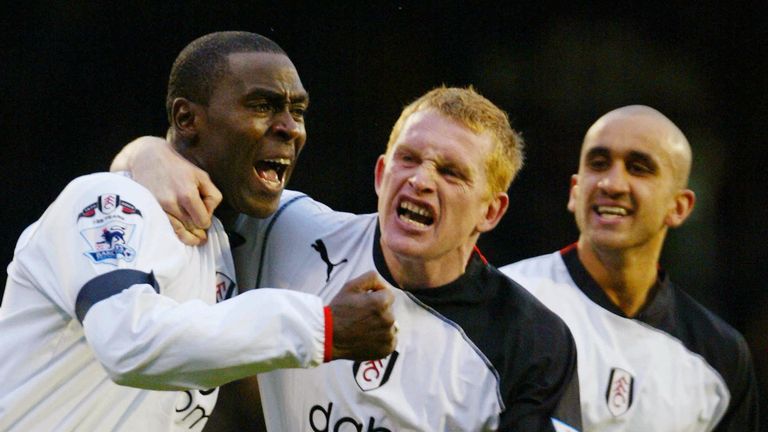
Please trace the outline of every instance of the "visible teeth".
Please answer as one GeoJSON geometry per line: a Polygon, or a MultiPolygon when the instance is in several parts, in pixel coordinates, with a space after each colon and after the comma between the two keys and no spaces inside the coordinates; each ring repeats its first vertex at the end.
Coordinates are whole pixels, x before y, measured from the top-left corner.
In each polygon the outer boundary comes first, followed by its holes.
{"type": "Polygon", "coordinates": [[[430,217],[430,213],[429,210],[410,202],[405,201],[403,202],[402,202],[400,206],[404,209],[422,216],[430,217]]]}
{"type": "Polygon", "coordinates": [[[259,176],[264,180],[274,184],[278,184],[283,180],[283,175],[291,164],[291,160],[288,158],[272,158],[261,160],[255,163],[254,166],[259,176]]]}
{"type": "Polygon", "coordinates": [[[422,223],[407,217],[406,214],[402,214],[398,216],[400,220],[416,226],[422,228],[426,228],[428,225],[422,223]]]}
{"type": "Polygon", "coordinates": [[[272,163],[277,164],[283,165],[290,166],[291,162],[290,159],[286,158],[274,158],[270,159],[265,159],[264,162],[272,163]]]}
{"type": "Polygon", "coordinates": [[[434,223],[434,218],[430,209],[408,201],[402,201],[398,207],[397,212],[399,219],[410,224],[420,228],[428,227],[434,223]]]}
{"type": "Polygon", "coordinates": [[[597,206],[596,210],[599,214],[604,215],[608,215],[625,216],[628,214],[626,209],[621,207],[613,206],[597,206]]]}

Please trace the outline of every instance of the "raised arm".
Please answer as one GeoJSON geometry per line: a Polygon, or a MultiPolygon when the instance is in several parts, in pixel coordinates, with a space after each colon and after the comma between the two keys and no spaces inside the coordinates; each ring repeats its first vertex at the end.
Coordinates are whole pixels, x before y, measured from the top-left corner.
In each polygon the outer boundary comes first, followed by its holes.
{"type": "Polygon", "coordinates": [[[206,229],[210,226],[212,213],[221,201],[222,195],[211,181],[207,173],[180,156],[165,139],[157,137],[145,136],[136,139],[124,147],[111,164],[110,171],[128,171],[134,180],[150,190],[168,215],[175,232],[182,242],[189,245],[200,245],[206,241],[206,229]]]}

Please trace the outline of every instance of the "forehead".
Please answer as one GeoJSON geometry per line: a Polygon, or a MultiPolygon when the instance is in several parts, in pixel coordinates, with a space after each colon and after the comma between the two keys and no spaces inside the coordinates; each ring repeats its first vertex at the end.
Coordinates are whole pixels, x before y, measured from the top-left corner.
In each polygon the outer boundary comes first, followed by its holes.
{"type": "Polygon", "coordinates": [[[635,154],[642,154],[662,164],[673,165],[674,138],[672,132],[664,123],[650,116],[636,115],[638,116],[616,116],[601,119],[589,130],[585,138],[581,154],[583,159],[599,149],[603,153],[608,153],[613,157],[624,157],[635,154]]]}
{"type": "Polygon", "coordinates": [[[405,121],[398,137],[394,143],[394,147],[407,146],[438,154],[444,157],[460,157],[475,160],[485,160],[492,150],[492,138],[488,133],[477,134],[460,122],[431,109],[424,109],[411,114],[405,121]]]}
{"type": "Polygon", "coordinates": [[[217,88],[227,86],[243,92],[248,92],[259,89],[284,95],[289,98],[307,98],[307,93],[299,77],[297,70],[288,57],[282,54],[265,52],[242,52],[228,54],[228,69],[217,88]]]}

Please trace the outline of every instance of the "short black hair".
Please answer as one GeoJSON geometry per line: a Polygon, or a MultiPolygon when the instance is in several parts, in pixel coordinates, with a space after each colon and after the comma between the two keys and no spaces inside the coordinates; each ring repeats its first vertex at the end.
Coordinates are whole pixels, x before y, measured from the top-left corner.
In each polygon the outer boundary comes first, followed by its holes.
{"type": "Polygon", "coordinates": [[[276,43],[268,38],[255,33],[240,31],[225,31],[207,34],[193,41],[182,50],[174,62],[170,74],[166,99],[166,109],[169,122],[172,122],[172,105],[175,98],[182,97],[200,104],[208,104],[215,85],[227,70],[228,65],[227,56],[232,53],[249,52],[266,52],[287,55],[283,49],[276,43]]]}

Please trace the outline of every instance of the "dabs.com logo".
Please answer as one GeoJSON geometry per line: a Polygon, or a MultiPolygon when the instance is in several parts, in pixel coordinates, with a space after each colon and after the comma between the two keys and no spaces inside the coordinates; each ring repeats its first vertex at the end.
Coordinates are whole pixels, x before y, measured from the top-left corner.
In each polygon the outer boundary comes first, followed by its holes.
{"type": "MultiPolygon", "coordinates": [[[[392,432],[392,430],[377,423],[374,417],[368,416],[367,420],[358,418],[351,412],[338,412],[345,409],[343,403],[340,408],[331,401],[324,405],[316,404],[309,411],[309,425],[313,432],[392,432]]],[[[353,363],[352,373],[359,388],[364,392],[372,391],[385,385],[389,379],[399,354],[396,350],[384,359],[366,361],[357,361],[353,363]]]]}

